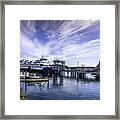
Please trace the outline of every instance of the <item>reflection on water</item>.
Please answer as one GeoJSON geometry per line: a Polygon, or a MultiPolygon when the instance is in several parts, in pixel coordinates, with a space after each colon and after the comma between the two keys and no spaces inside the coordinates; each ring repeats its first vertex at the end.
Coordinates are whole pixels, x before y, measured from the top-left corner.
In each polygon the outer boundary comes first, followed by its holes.
{"type": "Polygon", "coordinates": [[[49,81],[43,82],[37,82],[31,83],[33,82],[28,83],[22,82],[21,81],[20,86],[25,95],[27,100],[99,100],[100,98],[100,83],[95,81],[83,80],[78,80],[66,78],[64,78],[61,76],[54,75],[53,78],[49,78],[49,81]]]}

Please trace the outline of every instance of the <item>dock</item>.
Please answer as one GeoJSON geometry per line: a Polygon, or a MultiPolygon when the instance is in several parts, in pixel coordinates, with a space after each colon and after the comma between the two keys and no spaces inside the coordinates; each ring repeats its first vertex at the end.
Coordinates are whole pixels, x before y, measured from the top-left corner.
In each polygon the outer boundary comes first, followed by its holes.
{"type": "Polygon", "coordinates": [[[44,82],[48,81],[48,78],[40,78],[34,79],[31,78],[27,79],[21,79],[20,82],[44,82]]]}

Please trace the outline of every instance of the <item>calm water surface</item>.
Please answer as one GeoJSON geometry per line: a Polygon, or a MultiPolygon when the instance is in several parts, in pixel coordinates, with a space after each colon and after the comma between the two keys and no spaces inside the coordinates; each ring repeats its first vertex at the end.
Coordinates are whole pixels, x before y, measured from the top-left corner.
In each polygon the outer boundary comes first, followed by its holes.
{"type": "Polygon", "coordinates": [[[63,78],[63,79],[58,78],[57,80],[53,80],[52,78],[48,80],[50,81],[49,82],[33,83],[29,83],[21,82],[20,85],[21,88],[24,92],[26,96],[27,100],[99,100],[100,98],[100,82],[92,81],[89,82],[85,80],[83,81],[80,80],[78,81],[74,79],[63,78]]]}

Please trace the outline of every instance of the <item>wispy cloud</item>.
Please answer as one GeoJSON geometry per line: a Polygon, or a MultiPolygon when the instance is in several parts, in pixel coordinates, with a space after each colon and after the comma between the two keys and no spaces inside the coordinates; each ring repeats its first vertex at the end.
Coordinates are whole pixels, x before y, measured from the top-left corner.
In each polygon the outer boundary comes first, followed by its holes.
{"type": "Polygon", "coordinates": [[[42,55],[46,57],[51,61],[56,58],[62,59],[65,60],[67,65],[72,66],[76,66],[78,61],[79,61],[80,64],[84,64],[88,66],[96,66],[100,58],[100,21],[98,20],[65,20],[60,21],[55,20],[51,21],[44,21],[32,20],[30,21],[22,20],[21,23],[20,43],[20,52],[21,58],[33,59],[34,58],[40,58],[42,55]]]}

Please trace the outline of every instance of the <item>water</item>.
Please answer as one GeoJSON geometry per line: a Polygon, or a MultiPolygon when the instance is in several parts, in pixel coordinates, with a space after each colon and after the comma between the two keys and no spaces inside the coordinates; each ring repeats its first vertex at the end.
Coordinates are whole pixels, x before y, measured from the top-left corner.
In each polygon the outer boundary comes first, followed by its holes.
{"type": "Polygon", "coordinates": [[[57,80],[50,77],[49,82],[33,83],[28,83],[22,82],[21,81],[20,86],[22,90],[25,94],[27,100],[99,100],[100,98],[100,82],[95,81],[91,81],[85,80],[84,81],[66,78],[57,78],[57,80]]]}

